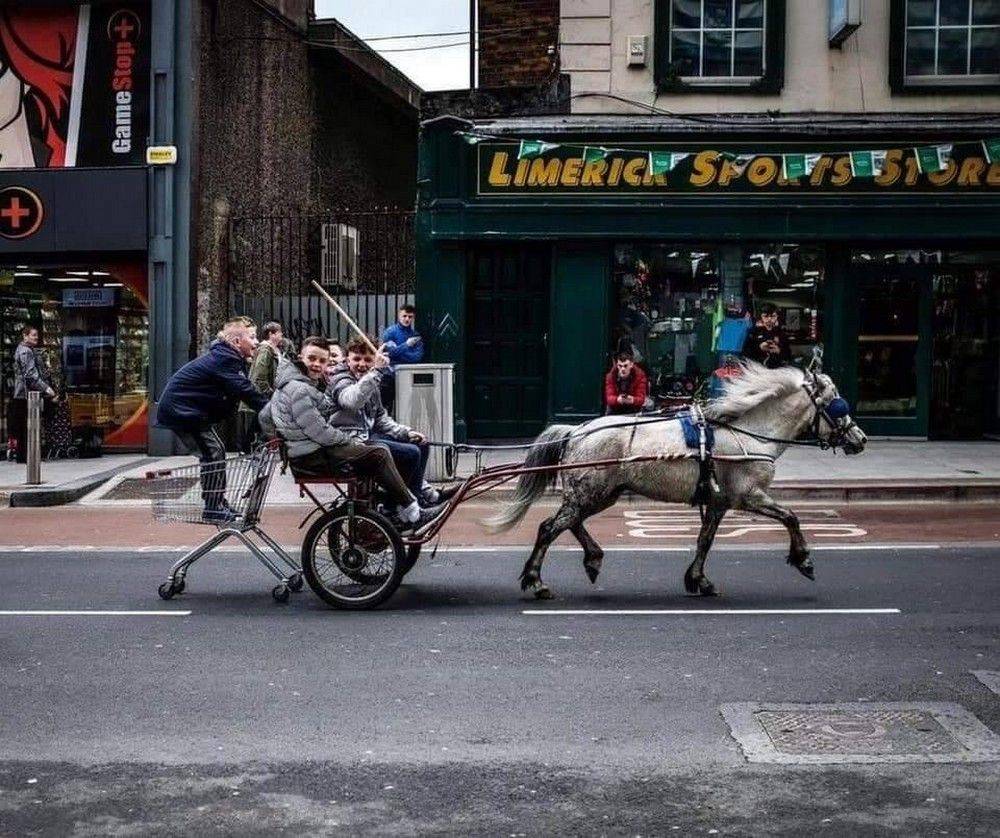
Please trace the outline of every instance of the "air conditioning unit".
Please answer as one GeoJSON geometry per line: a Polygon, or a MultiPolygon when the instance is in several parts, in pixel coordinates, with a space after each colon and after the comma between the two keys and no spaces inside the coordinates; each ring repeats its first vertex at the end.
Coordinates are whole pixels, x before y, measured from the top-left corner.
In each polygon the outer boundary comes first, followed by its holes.
{"type": "Polygon", "coordinates": [[[358,245],[359,237],[357,228],[343,223],[323,223],[321,227],[322,250],[321,255],[321,276],[320,283],[325,286],[332,286],[356,292],[358,283],[358,245]]]}

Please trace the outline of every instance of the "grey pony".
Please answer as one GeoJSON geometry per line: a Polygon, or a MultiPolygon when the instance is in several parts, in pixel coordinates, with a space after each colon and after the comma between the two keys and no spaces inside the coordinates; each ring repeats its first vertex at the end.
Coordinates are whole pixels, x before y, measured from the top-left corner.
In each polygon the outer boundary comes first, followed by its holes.
{"type": "MultiPolygon", "coordinates": [[[[605,416],[578,426],[552,424],[539,435],[524,464],[529,467],[612,459],[624,461],[609,467],[564,471],[562,475],[562,503],[556,513],[542,522],[531,554],[520,576],[521,588],[544,600],[553,594],[542,580],[541,569],[547,549],[561,533],[569,529],[584,549],[584,570],[595,583],[605,555],[583,524],[588,518],[612,506],[623,492],[629,491],[663,503],[688,503],[696,488],[700,467],[687,448],[679,421],[650,422],[648,417],[605,416]],[[628,462],[630,457],[657,457],[656,461],[628,462]]],[[[706,419],[776,440],[793,440],[812,426],[824,444],[835,444],[849,454],[861,453],[868,439],[848,415],[832,420],[823,410],[840,395],[829,376],[792,367],[770,369],[749,361],[741,363],[740,374],[725,383],[722,394],[704,407],[706,419]]],[[[714,596],[718,590],[705,574],[705,561],[719,526],[729,509],[743,510],[777,520],[787,528],[790,538],[789,564],[812,580],[815,570],[797,516],[767,494],[775,472],[775,461],[787,448],[789,443],[760,440],[719,425],[715,429],[715,468],[720,490],[706,508],[694,558],[683,578],[688,593],[714,596]]],[[[543,471],[520,476],[513,499],[483,523],[493,531],[508,530],[524,517],[531,505],[555,479],[555,473],[543,471]]]]}

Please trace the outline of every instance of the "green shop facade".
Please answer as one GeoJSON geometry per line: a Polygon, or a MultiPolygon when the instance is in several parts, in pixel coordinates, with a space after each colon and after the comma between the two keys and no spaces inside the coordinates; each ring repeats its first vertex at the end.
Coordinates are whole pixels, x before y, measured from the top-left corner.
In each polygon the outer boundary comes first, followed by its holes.
{"type": "Polygon", "coordinates": [[[646,370],[661,403],[684,401],[739,347],[728,345],[767,303],[777,307],[797,364],[822,345],[825,365],[869,434],[950,439],[1000,438],[1000,170],[996,145],[1000,124],[982,117],[823,118],[808,119],[579,116],[505,119],[473,122],[443,116],[422,125],[417,223],[417,296],[419,321],[433,360],[456,363],[456,439],[517,438],[534,435],[548,422],[580,422],[603,412],[602,384],[615,350],[629,347],[646,370]]]}

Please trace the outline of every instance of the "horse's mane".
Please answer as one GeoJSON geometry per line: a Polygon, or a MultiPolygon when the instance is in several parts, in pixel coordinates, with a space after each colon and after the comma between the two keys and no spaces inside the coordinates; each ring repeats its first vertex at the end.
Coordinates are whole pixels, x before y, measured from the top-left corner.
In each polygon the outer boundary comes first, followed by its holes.
{"type": "Polygon", "coordinates": [[[802,371],[794,367],[782,367],[770,370],[757,362],[742,359],[739,363],[739,373],[724,381],[722,394],[706,403],[704,411],[707,418],[721,420],[738,418],[767,400],[785,396],[793,392],[802,385],[803,377],[802,371]]]}

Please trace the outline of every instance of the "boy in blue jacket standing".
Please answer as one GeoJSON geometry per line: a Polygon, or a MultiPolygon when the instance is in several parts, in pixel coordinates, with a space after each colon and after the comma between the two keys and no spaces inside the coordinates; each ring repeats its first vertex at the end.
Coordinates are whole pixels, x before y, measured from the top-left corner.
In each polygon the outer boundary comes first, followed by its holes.
{"type": "Polygon", "coordinates": [[[423,360],[425,349],[422,338],[415,328],[415,307],[410,304],[404,304],[398,310],[396,323],[384,330],[381,340],[390,360],[390,366],[383,377],[381,391],[382,401],[387,411],[391,414],[394,409],[395,385],[394,373],[396,364],[416,364],[423,360]]]}
{"type": "Polygon", "coordinates": [[[214,427],[234,413],[242,400],[257,414],[268,402],[268,398],[255,389],[247,377],[247,359],[252,356],[257,345],[256,327],[248,317],[238,317],[226,322],[207,352],[184,365],[169,380],[160,398],[156,423],[171,430],[190,451],[197,454],[202,465],[201,474],[202,496],[205,503],[205,520],[215,522],[231,521],[235,516],[225,501],[225,447],[214,427]]]}

